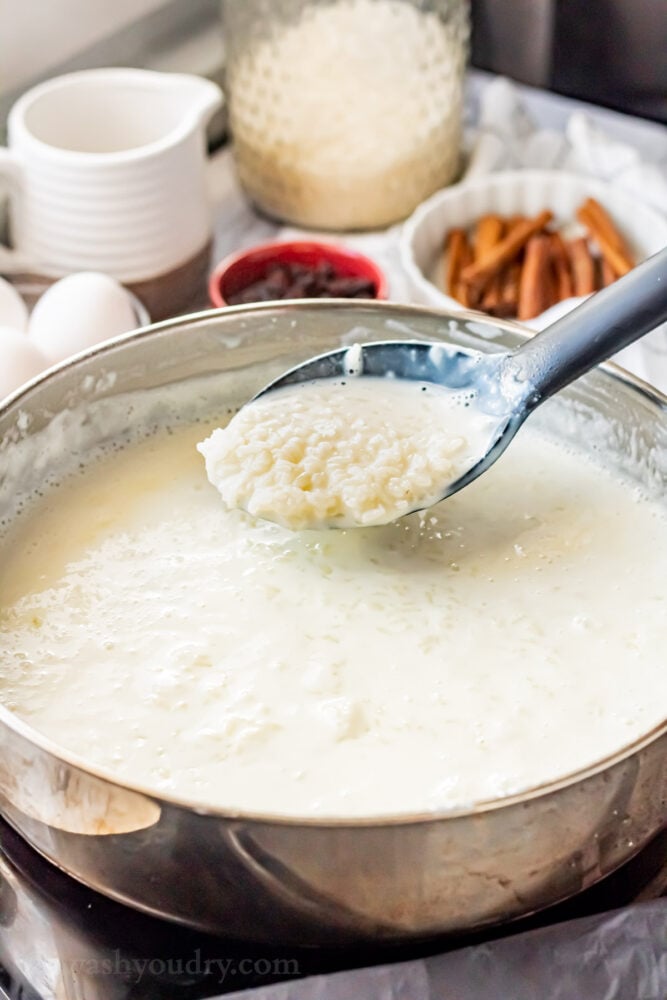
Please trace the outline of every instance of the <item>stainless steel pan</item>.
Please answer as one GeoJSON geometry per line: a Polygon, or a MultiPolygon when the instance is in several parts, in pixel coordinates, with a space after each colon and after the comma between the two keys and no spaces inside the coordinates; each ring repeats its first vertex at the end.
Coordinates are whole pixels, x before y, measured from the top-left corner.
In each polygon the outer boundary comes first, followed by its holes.
{"type": "MultiPolygon", "coordinates": [[[[323,822],[237,814],[153,795],[145,789],[127,787],[55,746],[0,707],[0,809],[9,822],[46,857],[89,886],[140,909],[239,938],[291,945],[339,944],[369,940],[386,942],[474,928],[518,917],[579,892],[627,860],[667,821],[667,724],[587,770],[524,795],[486,803],[460,813],[397,816],[375,820],[323,822]]],[[[119,339],[59,367],[0,409],[0,522],[10,517],[17,499],[15,455],[64,411],[88,402],[127,408],[113,433],[133,424],[125,393],[162,386],[207,373],[218,372],[219,404],[237,405],[286,367],[340,343],[394,338],[445,339],[495,352],[518,344],[523,335],[510,323],[484,323],[470,314],[453,316],[383,303],[301,303],[222,310],[171,321],[119,339]]],[[[634,379],[610,368],[595,372],[543,407],[546,424],[559,413],[564,436],[608,449],[616,465],[654,491],[664,490],[667,467],[667,400],[634,379]]],[[[63,448],[73,463],[85,459],[63,421],[63,448]]],[[[37,457],[23,471],[26,481],[50,476],[37,457]]]]}

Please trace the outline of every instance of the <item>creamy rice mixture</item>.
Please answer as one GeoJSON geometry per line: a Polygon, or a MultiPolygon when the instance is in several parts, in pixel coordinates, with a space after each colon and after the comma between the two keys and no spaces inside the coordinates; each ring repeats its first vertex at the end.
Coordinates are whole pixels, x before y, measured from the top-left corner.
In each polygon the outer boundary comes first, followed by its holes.
{"type": "Polygon", "coordinates": [[[342,381],[334,379],[301,384],[274,391],[243,407],[225,428],[219,428],[198,447],[204,456],[209,480],[217,487],[226,504],[294,529],[383,524],[438,501],[446,487],[485,454],[494,420],[466,405],[466,394],[444,389],[432,384],[367,377],[353,377],[342,381]]]}
{"type": "Polygon", "coordinates": [[[287,815],[353,817],[454,808],[526,789],[592,763],[646,733],[664,719],[667,694],[665,667],[667,531],[665,512],[593,464],[525,428],[499,463],[479,481],[424,515],[413,514],[383,528],[296,533],[223,507],[195,448],[206,430],[197,426],[147,439],[95,464],[50,493],[16,523],[4,543],[0,568],[0,700],[58,743],[126,780],[203,803],[287,815]]]}

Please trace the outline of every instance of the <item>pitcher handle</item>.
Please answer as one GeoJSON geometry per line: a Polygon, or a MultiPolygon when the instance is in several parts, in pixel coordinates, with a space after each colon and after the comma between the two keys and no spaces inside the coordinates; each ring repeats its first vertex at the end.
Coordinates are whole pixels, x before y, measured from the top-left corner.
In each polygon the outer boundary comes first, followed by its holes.
{"type": "MultiPolygon", "coordinates": [[[[21,198],[21,185],[23,173],[21,161],[14,152],[5,147],[0,147],[0,182],[5,181],[9,194],[10,199],[17,200],[21,198]]],[[[8,247],[0,243],[0,274],[15,274],[37,270],[36,262],[21,252],[8,247]]]]}

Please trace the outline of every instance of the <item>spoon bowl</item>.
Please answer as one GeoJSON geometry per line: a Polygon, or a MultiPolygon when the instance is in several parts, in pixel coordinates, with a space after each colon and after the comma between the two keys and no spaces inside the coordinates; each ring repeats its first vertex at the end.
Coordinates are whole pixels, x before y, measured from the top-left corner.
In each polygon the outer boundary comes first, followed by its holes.
{"type": "MultiPolygon", "coordinates": [[[[462,474],[444,486],[440,499],[444,499],[461,489],[485,471],[503,452],[527,415],[527,411],[519,409],[511,394],[505,395],[506,380],[501,377],[502,368],[511,353],[489,354],[444,343],[394,340],[359,344],[318,355],[284,373],[255,396],[255,401],[274,391],[303,383],[311,383],[322,379],[343,381],[348,378],[360,376],[434,384],[460,394],[467,409],[480,411],[487,417],[488,439],[481,459],[470,465],[462,474]]],[[[425,505],[412,507],[410,512],[425,509],[425,505]]]]}

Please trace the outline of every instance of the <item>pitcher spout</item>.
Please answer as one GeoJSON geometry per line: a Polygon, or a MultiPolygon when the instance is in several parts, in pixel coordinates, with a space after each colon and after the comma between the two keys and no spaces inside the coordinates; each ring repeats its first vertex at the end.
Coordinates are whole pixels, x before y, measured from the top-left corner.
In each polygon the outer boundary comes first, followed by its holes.
{"type": "Polygon", "coordinates": [[[192,128],[204,127],[223,103],[223,94],[221,88],[210,80],[190,74],[164,74],[165,81],[171,89],[174,96],[179,96],[184,116],[190,118],[192,128]]]}

